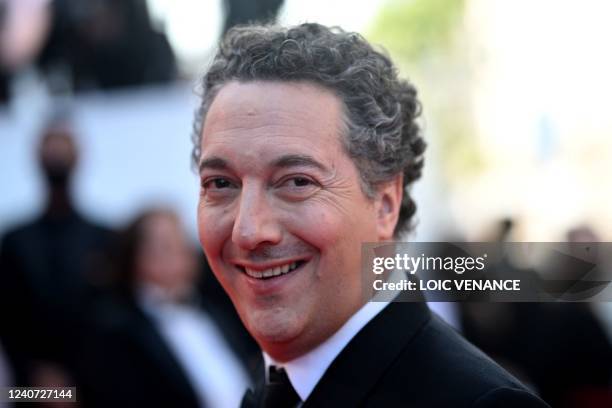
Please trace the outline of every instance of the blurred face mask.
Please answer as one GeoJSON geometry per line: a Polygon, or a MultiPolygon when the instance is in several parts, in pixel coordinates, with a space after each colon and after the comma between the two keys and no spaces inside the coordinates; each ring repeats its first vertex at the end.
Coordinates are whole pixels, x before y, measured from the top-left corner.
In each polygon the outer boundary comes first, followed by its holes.
{"type": "Polygon", "coordinates": [[[42,145],[40,158],[41,166],[44,176],[48,184],[52,188],[61,187],[65,187],[69,181],[76,159],[76,153],[73,141],[69,136],[58,132],[49,134],[44,140],[42,145]]]}
{"type": "Polygon", "coordinates": [[[53,188],[64,187],[68,184],[72,170],[72,166],[70,163],[57,161],[53,161],[51,162],[43,163],[42,168],[45,178],[49,186],[53,188]]]}

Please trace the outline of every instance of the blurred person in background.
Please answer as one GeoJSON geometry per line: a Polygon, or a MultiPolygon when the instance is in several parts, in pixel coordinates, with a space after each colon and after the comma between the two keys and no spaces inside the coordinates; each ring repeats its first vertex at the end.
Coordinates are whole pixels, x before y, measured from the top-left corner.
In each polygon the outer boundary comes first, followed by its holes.
{"type": "Polygon", "coordinates": [[[237,407],[250,382],[247,370],[250,357],[258,352],[255,344],[240,324],[236,316],[226,313],[214,299],[201,292],[198,283],[202,277],[196,257],[195,248],[190,245],[176,214],[168,209],[151,209],[140,214],[127,227],[120,238],[116,261],[119,285],[116,297],[100,303],[95,316],[96,328],[80,353],[79,391],[81,400],[88,406],[121,406],[237,407]]]}
{"type": "Polygon", "coordinates": [[[8,102],[11,95],[11,80],[22,70],[29,66],[39,53],[48,35],[51,18],[49,7],[49,0],[0,0],[0,105],[8,102]]]}
{"type": "Polygon", "coordinates": [[[56,0],[51,3],[53,19],[51,30],[45,45],[37,59],[37,63],[48,76],[52,90],[59,92],[66,91],[62,86],[67,86],[76,91],[94,89],[112,89],[150,84],[167,83],[176,79],[177,73],[175,56],[165,34],[155,30],[152,24],[146,0],[56,0]]]}
{"type": "Polygon", "coordinates": [[[46,205],[42,214],[34,220],[8,232],[0,244],[0,336],[15,373],[15,384],[22,386],[53,382],[63,383],[70,380],[74,346],[87,323],[87,310],[102,278],[108,246],[113,236],[110,230],[87,219],[76,209],[70,194],[70,184],[78,159],[78,151],[69,121],[63,117],[55,117],[43,129],[38,152],[38,161],[46,183],[47,193],[46,205]]]}

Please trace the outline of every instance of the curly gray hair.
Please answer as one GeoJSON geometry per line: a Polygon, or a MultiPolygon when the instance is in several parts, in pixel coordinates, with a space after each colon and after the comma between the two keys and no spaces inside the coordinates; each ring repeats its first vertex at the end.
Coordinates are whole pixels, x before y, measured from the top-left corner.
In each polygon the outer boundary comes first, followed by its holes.
{"type": "Polygon", "coordinates": [[[337,94],[344,103],[346,131],[343,142],[348,155],[353,159],[360,173],[364,193],[371,198],[375,197],[377,185],[391,180],[399,174],[403,174],[404,194],[395,233],[396,237],[411,227],[411,221],[417,206],[407,190],[421,175],[425,145],[416,119],[422,111],[415,87],[406,80],[399,79],[396,69],[388,56],[376,50],[359,34],[346,32],[338,28],[331,29],[321,25],[309,23],[287,29],[275,26],[244,26],[231,29],[225,36],[213,61],[202,82],[202,101],[196,113],[194,125],[192,157],[196,166],[200,159],[202,130],[207,112],[220,89],[230,81],[270,80],[275,81],[309,81],[320,85],[337,94]]]}

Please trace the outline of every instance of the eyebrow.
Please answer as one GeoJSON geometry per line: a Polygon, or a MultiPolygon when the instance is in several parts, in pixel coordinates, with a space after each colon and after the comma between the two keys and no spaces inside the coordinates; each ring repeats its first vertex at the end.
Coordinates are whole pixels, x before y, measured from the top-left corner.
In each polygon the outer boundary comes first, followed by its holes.
{"type": "Polygon", "coordinates": [[[272,164],[274,167],[281,168],[285,168],[301,166],[309,167],[317,169],[321,171],[328,171],[327,167],[322,164],[309,155],[292,154],[290,155],[285,155],[275,160],[272,164]]]}
{"type": "Polygon", "coordinates": [[[199,166],[199,170],[201,174],[205,169],[209,169],[224,170],[229,168],[229,164],[223,159],[219,157],[214,156],[209,158],[202,160],[199,166]]]}
{"type": "MultiPolygon", "coordinates": [[[[293,154],[285,155],[278,158],[272,162],[272,166],[278,168],[284,168],[297,167],[299,166],[315,168],[321,171],[327,172],[328,168],[318,161],[309,155],[293,154]]],[[[202,160],[199,166],[200,174],[206,169],[221,170],[226,170],[231,167],[227,161],[217,156],[214,156],[209,158],[202,160]]]]}

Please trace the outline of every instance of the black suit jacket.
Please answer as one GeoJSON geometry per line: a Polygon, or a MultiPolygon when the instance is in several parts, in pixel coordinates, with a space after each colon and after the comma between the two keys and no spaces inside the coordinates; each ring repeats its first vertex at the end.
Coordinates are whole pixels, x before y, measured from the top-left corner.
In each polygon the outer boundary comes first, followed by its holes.
{"type": "MultiPolygon", "coordinates": [[[[425,303],[391,303],[362,329],[334,360],[302,407],[410,407],[414,408],[507,407],[548,407],[545,403],[530,392],[512,376],[463,338],[436,316],[431,314],[425,303]]],[[[246,396],[243,406],[253,406],[258,397],[257,393],[246,396]]]]}
{"type": "Polygon", "coordinates": [[[0,323],[0,339],[3,343],[15,374],[15,382],[22,386],[31,385],[31,369],[41,362],[52,362],[67,370],[71,368],[74,362],[72,356],[78,337],[88,324],[88,317],[91,300],[99,292],[97,282],[103,280],[107,250],[114,236],[112,231],[91,222],[73,211],[58,218],[45,214],[33,221],[7,233],[0,244],[0,323]]]}
{"type": "Polygon", "coordinates": [[[198,400],[185,372],[152,322],[135,304],[107,306],[105,311],[112,319],[100,319],[78,352],[78,362],[76,379],[80,402],[88,407],[133,406],[165,406],[198,407],[198,400]]]}

